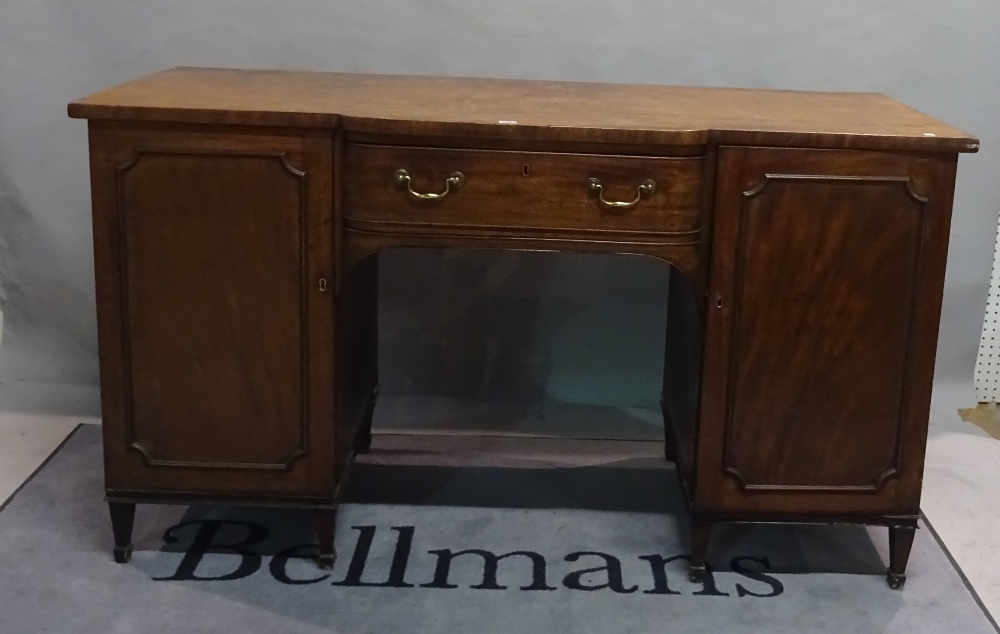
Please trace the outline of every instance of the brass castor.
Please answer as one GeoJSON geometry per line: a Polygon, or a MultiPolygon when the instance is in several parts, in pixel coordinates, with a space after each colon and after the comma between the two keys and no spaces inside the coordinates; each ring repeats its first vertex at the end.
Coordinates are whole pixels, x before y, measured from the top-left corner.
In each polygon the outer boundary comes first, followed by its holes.
{"type": "Polygon", "coordinates": [[[114,561],[121,564],[128,563],[131,557],[133,549],[133,545],[130,543],[124,546],[114,546],[113,553],[114,561]]]}
{"type": "Polygon", "coordinates": [[[688,578],[691,583],[703,583],[706,572],[706,566],[703,562],[702,564],[690,564],[688,572],[688,578]]]}
{"type": "Polygon", "coordinates": [[[905,584],[906,576],[905,574],[897,573],[893,573],[891,570],[887,572],[887,583],[890,588],[894,590],[901,590],[905,584]]]}
{"type": "Polygon", "coordinates": [[[323,570],[329,570],[333,568],[336,560],[336,550],[328,553],[320,553],[317,557],[317,566],[323,570]]]}

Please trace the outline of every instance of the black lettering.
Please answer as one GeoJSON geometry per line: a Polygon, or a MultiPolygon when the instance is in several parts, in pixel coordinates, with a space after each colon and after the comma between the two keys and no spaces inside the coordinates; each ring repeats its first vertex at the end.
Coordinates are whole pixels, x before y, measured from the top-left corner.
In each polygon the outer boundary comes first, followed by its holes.
{"type": "Polygon", "coordinates": [[[688,556],[682,555],[666,558],[659,555],[639,556],[639,559],[649,562],[651,569],[655,587],[642,593],[647,594],[678,595],[682,593],[670,589],[667,582],[666,565],[671,562],[679,560],[689,560],[688,556]]]}
{"type": "Polygon", "coordinates": [[[572,553],[566,556],[565,560],[571,562],[578,561],[581,556],[594,556],[603,558],[606,565],[570,573],[565,576],[563,583],[567,588],[588,591],[594,591],[610,587],[614,592],[623,594],[632,593],[638,589],[637,585],[625,590],[623,584],[621,564],[617,557],[598,552],[583,551],[572,553]],[[599,585],[583,585],[582,580],[583,575],[605,571],[607,582],[599,585]]]}
{"type": "Polygon", "coordinates": [[[307,585],[321,582],[329,578],[330,574],[326,574],[312,579],[292,579],[288,574],[287,569],[287,565],[290,558],[295,557],[298,552],[308,549],[315,551],[319,548],[313,544],[303,544],[286,549],[273,556],[270,562],[269,567],[270,572],[275,579],[280,582],[289,585],[307,585]]]}
{"type": "Polygon", "coordinates": [[[432,582],[420,585],[424,588],[440,588],[451,589],[459,587],[448,582],[451,564],[452,560],[460,556],[473,554],[482,557],[484,564],[483,580],[481,584],[470,586],[474,589],[502,590],[508,587],[497,584],[497,573],[500,560],[515,556],[521,556],[528,557],[532,562],[532,583],[526,586],[522,586],[520,590],[556,590],[556,588],[548,586],[546,582],[546,561],[542,555],[528,551],[517,551],[504,554],[499,556],[491,552],[477,549],[466,550],[453,553],[450,549],[428,551],[438,557],[432,582]]]}
{"type": "Polygon", "coordinates": [[[759,557],[741,556],[733,559],[730,564],[733,571],[747,578],[766,584],[770,587],[770,592],[766,594],[762,594],[747,590],[741,583],[736,583],[736,589],[739,597],[750,596],[763,598],[774,597],[783,593],[784,589],[782,584],[774,577],[759,571],[751,570],[743,566],[744,561],[751,562],[757,562],[767,569],[771,568],[767,557],[759,557]]]}
{"type": "Polygon", "coordinates": [[[390,569],[390,573],[387,582],[383,585],[386,587],[409,588],[414,587],[413,584],[405,583],[404,579],[412,545],[415,527],[411,526],[405,526],[403,527],[393,527],[391,529],[399,532],[390,569]]]}
{"type": "Polygon", "coordinates": [[[361,586],[378,585],[362,582],[361,580],[376,530],[376,526],[352,526],[352,528],[360,531],[360,533],[344,580],[331,584],[337,586],[361,586]]]}
{"type": "Polygon", "coordinates": [[[154,580],[173,581],[226,581],[244,578],[256,572],[262,564],[262,557],[248,548],[265,541],[270,533],[265,527],[251,522],[222,520],[194,520],[178,524],[166,530],[163,539],[170,544],[176,543],[180,540],[175,536],[176,532],[188,526],[199,525],[197,533],[174,574],[170,577],[154,578],[154,580]],[[216,577],[198,577],[195,573],[205,554],[210,552],[239,554],[241,558],[240,564],[234,572],[216,577]],[[214,540],[223,526],[227,524],[246,527],[247,537],[236,544],[215,544],[214,540]]]}
{"type": "Polygon", "coordinates": [[[361,581],[377,528],[373,526],[353,526],[352,528],[359,530],[360,534],[344,580],[331,584],[337,586],[366,587],[387,587],[410,588],[415,586],[404,581],[407,566],[415,530],[413,526],[391,527],[399,533],[396,543],[388,580],[383,583],[373,583],[361,581]]]}

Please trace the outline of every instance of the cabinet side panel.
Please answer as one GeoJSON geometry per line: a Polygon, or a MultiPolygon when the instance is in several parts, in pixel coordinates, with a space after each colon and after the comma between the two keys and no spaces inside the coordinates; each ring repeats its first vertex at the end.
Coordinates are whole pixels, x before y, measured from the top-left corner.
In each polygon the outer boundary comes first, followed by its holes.
{"type": "Polygon", "coordinates": [[[700,391],[701,360],[703,336],[702,317],[694,282],[689,277],[672,268],[670,272],[670,284],[668,296],[666,343],[662,399],[662,406],[668,443],[672,448],[685,485],[689,489],[695,484],[694,463],[694,454],[698,415],[698,395],[700,391]]]}
{"type": "Polygon", "coordinates": [[[371,255],[346,272],[338,300],[337,359],[337,390],[338,400],[336,440],[338,465],[344,466],[357,439],[360,427],[370,423],[367,417],[371,415],[377,393],[378,327],[378,255],[371,255]]]}
{"type": "Polygon", "coordinates": [[[88,129],[89,143],[95,278],[95,293],[97,318],[101,393],[102,425],[106,485],[127,482],[121,457],[123,441],[129,436],[126,406],[126,358],[122,306],[122,273],[120,267],[121,257],[119,245],[115,167],[120,153],[111,133],[91,122],[88,129]]]}

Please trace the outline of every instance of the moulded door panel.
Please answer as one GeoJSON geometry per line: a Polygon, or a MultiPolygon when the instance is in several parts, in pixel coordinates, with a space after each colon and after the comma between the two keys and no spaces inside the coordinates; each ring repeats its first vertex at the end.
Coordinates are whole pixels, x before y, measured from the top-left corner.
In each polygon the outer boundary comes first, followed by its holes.
{"type": "Polygon", "coordinates": [[[953,159],[866,152],[723,147],[720,157],[710,289],[715,296],[709,316],[697,501],[702,509],[752,512],[915,513],[917,509],[955,163],[953,159]]]}
{"type": "Polygon", "coordinates": [[[263,493],[309,497],[333,495],[332,438],[332,293],[318,290],[319,278],[332,278],[331,192],[332,153],[329,135],[283,133],[253,134],[214,130],[164,133],[148,130],[93,126],[92,133],[100,334],[107,440],[109,489],[126,488],[214,493],[263,493]]]}

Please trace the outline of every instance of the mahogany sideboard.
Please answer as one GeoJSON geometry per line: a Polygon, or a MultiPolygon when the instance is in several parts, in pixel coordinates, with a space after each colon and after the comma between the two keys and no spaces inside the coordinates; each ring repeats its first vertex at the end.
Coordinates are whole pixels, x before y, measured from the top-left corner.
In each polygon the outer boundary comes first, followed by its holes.
{"type": "Polygon", "coordinates": [[[377,388],[377,252],[391,247],[484,248],[641,254],[671,264],[662,404],[668,458],[676,461],[690,516],[690,576],[701,579],[713,522],[845,522],[888,526],[890,542],[889,585],[901,588],[918,517],[936,343],[958,153],[978,150],[977,139],[881,95],[297,72],[177,68],[122,85],[69,104],[69,116],[88,119],[106,484],[118,562],[129,561],[135,503],[205,501],[315,508],[320,565],[333,565],[335,512],[354,454],[368,449],[377,388]]]}

